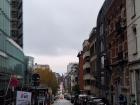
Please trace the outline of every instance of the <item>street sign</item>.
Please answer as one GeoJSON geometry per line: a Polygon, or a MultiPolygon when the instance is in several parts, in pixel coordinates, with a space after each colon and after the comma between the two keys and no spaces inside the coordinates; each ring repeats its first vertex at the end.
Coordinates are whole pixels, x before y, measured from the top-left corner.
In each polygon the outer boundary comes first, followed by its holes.
{"type": "Polygon", "coordinates": [[[31,105],[31,93],[30,92],[18,91],[17,91],[16,104],[17,105],[31,105]]]}

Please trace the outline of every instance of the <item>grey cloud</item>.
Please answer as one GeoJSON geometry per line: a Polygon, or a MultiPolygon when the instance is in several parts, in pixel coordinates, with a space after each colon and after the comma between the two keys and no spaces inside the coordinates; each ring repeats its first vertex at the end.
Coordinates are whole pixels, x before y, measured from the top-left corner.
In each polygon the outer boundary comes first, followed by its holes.
{"type": "Polygon", "coordinates": [[[82,45],[83,40],[87,38],[92,28],[92,27],[96,25],[96,20],[99,9],[104,0],[24,0],[24,33],[25,51],[28,53],[52,55],[56,55],[67,54],[75,52],[75,50],[80,50],[82,45]]]}

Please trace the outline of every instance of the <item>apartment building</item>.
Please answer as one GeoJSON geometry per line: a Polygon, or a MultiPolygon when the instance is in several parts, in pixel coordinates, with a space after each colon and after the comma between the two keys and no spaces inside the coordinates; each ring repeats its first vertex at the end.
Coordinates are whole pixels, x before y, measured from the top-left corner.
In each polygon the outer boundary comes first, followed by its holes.
{"type": "Polygon", "coordinates": [[[93,73],[91,72],[90,63],[90,45],[88,40],[85,40],[83,43],[83,58],[84,62],[83,67],[83,71],[84,75],[83,73],[84,87],[84,91],[88,94],[93,94],[94,93],[93,88],[94,82],[93,73]]]}
{"type": "Polygon", "coordinates": [[[67,66],[67,72],[65,76],[65,81],[64,79],[65,83],[65,87],[64,85],[65,89],[68,93],[75,94],[76,90],[74,90],[78,87],[76,86],[80,87],[78,85],[78,75],[79,67],[78,63],[69,63],[67,66]]]}
{"type": "Polygon", "coordinates": [[[111,77],[111,97],[112,103],[113,105],[118,104],[119,104],[120,99],[119,101],[118,97],[120,97],[122,95],[126,98],[127,102],[129,98],[126,97],[129,97],[129,84],[130,86],[129,77],[128,60],[128,52],[127,35],[127,30],[126,13],[126,0],[122,0],[118,2],[119,1],[113,0],[110,3],[110,5],[107,12],[106,13],[106,18],[105,18],[107,38],[107,45],[109,60],[109,64],[112,72],[111,77]]]}
{"type": "Polygon", "coordinates": [[[127,23],[127,31],[128,47],[128,58],[130,74],[130,103],[133,103],[134,105],[134,102],[138,105],[140,104],[140,29],[139,31],[140,27],[140,8],[139,3],[140,5],[140,0],[126,0],[126,7],[127,23]]]}

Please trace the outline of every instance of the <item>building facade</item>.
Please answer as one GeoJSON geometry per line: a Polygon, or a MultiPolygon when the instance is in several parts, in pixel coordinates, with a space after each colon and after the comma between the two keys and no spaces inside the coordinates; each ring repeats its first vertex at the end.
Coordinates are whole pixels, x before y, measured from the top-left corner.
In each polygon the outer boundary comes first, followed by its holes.
{"type": "Polygon", "coordinates": [[[78,78],[78,82],[80,90],[81,91],[85,90],[84,89],[84,85],[83,74],[83,66],[84,62],[83,55],[83,51],[80,51],[77,56],[79,59],[79,65],[78,78]]]}
{"type": "Polygon", "coordinates": [[[94,93],[93,88],[94,83],[93,72],[91,71],[90,64],[90,44],[88,40],[85,40],[83,43],[83,58],[84,62],[83,67],[83,73],[84,87],[84,91],[88,94],[93,94],[94,93]]]}
{"type": "Polygon", "coordinates": [[[35,69],[41,69],[39,68],[46,70],[46,69],[50,69],[50,66],[47,64],[39,64],[35,63],[34,68],[35,69]]]}
{"type": "Polygon", "coordinates": [[[126,101],[129,101],[129,87],[130,83],[129,78],[128,61],[128,55],[127,32],[126,11],[126,0],[122,0],[118,2],[119,1],[113,0],[110,3],[110,5],[107,12],[106,11],[106,16],[105,21],[106,25],[107,29],[106,27],[107,47],[107,51],[109,58],[109,65],[111,69],[112,72],[111,77],[111,82],[110,86],[111,92],[111,102],[113,105],[118,104],[119,104],[121,95],[122,96],[125,97],[126,101]]]}
{"type": "Polygon", "coordinates": [[[137,105],[139,105],[140,103],[140,6],[139,8],[140,1],[138,0],[126,0],[126,6],[127,22],[127,30],[128,46],[128,57],[129,65],[131,85],[130,86],[130,95],[131,103],[135,104],[134,103],[134,101],[135,101],[137,105]]]}
{"type": "Polygon", "coordinates": [[[65,80],[64,78],[65,84],[64,88],[65,86],[65,91],[71,94],[75,94],[76,91],[77,93],[77,89],[75,88],[79,87],[78,84],[78,73],[79,69],[78,71],[79,67],[78,63],[69,63],[67,66],[67,73],[65,75],[65,80]]]}
{"type": "Polygon", "coordinates": [[[59,84],[64,80],[61,79],[61,75],[59,73],[55,73],[55,77],[57,78],[57,83],[59,84]]]}
{"type": "Polygon", "coordinates": [[[23,7],[22,4],[23,6],[22,0],[11,0],[11,38],[21,47],[23,47],[23,9],[22,11],[23,7]]]}
{"type": "Polygon", "coordinates": [[[26,68],[24,78],[25,76],[24,80],[25,78],[25,82],[24,82],[26,87],[28,87],[32,85],[32,76],[34,68],[34,58],[30,56],[26,56],[25,59],[25,66],[26,68]]]}
{"type": "Polygon", "coordinates": [[[90,55],[90,67],[91,73],[93,77],[93,85],[92,92],[93,90],[93,95],[98,96],[99,96],[99,89],[96,83],[96,79],[95,76],[96,78],[97,66],[97,49],[96,45],[97,41],[96,43],[97,39],[97,37],[96,28],[93,28],[91,32],[89,37],[89,41],[90,55]]]}
{"type": "Polygon", "coordinates": [[[71,78],[70,71],[68,74],[68,71],[65,75],[64,80],[64,86],[65,92],[70,94],[71,92],[71,78]]]}
{"type": "Polygon", "coordinates": [[[24,55],[23,50],[20,45],[17,44],[11,37],[11,28],[10,24],[11,17],[10,13],[11,11],[10,0],[1,0],[0,3],[0,94],[5,94],[5,91],[10,88],[8,84],[10,83],[10,79],[13,75],[16,76],[17,80],[18,78],[20,82],[19,83],[20,86],[24,86],[23,85],[24,80],[23,82],[25,68],[24,61],[24,55]]]}
{"type": "Polygon", "coordinates": [[[105,0],[105,3],[104,1],[103,5],[100,10],[97,18],[97,26],[96,30],[97,36],[97,47],[96,45],[97,49],[97,72],[95,72],[96,77],[97,81],[96,79],[96,84],[99,89],[99,96],[103,97],[107,97],[105,98],[110,99],[110,89],[111,71],[110,69],[108,60],[109,60],[107,44],[107,35],[106,28],[107,30],[106,19],[107,11],[109,11],[109,8],[112,3],[113,0],[105,0]]]}
{"type": "Polygon", "coordinates": [[[77,91],[75,90],[78,85],[78,64],[76,63],[72,65],[74,66],[71,67],[71,73],[70,71],[71,79],[71,89],[72,93],[75,93],[77,91]]]}

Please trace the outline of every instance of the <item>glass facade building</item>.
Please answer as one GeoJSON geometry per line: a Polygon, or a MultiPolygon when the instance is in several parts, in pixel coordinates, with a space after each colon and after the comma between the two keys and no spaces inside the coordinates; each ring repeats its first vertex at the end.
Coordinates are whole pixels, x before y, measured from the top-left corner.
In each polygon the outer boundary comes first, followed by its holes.
{"type": "Polygon", "coordinates": [[[20,85],[23,84],[23,79],[25,67],[24,62],[24,54],[22,49],[11,37],[10,29],[11,29],[10,25],[11,19],[10,14],[11,16],[10,9],[10,0],[0,0],[0,91],[2,91],[6,90],[10,81],[10,77],[13,75],[17,75],[16,76],[20,81],[20,85]]]}
{"type": "Polygon", "coordinates": [[[25,87],[26,85],[27,87],[32,85],[32,75],[34,68],[34,58],[30,56],[26,56],[25,58],[25,62],[26,66],[24,67],[26,67],[25,74],[26,78],[24,78],[25,87]]]}
{"type": "Polygon", "coordinates": [[[23,9],[23,7],[22,9],[23,5],[22,0],[11,0],[11,37],[19,46],[23,47],[23,11],[22,13],[23,9]]]}

